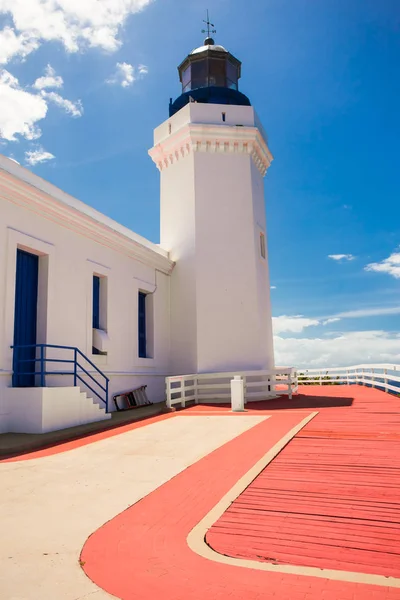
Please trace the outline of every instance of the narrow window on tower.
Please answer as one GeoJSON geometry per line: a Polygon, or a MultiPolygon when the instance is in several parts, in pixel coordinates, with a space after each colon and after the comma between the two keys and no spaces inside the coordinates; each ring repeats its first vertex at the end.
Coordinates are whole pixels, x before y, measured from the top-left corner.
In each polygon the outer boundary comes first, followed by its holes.
{"type": "Polygon", "coordinates": [[[147,351],[146,328],[146,294],[142,292],[139,292],[138,297],[138,354],[140,358],[147,358],[147,351]]]}
{"type": "Polygon", "coordinates": [[[107,277],[101,277],[97,275],[93,275],[92,292],[92,329],[93,333],[92,348],[92,353],[97,355],[100,354],[107,354],[107,345],[108,341],[107,328],[107,277]]]}
{"type": "Polygon", "coordinates": [[[260,250],[261,256],[264,260],[266,257],[266,252],[265,235],[262,233],[260,233],[260,250]]]}
{"type": "Polygon", "coordinates": [[[222,121],[225,122],[226,120],[226,113],[224,112],[222,112],[222,121]]]}

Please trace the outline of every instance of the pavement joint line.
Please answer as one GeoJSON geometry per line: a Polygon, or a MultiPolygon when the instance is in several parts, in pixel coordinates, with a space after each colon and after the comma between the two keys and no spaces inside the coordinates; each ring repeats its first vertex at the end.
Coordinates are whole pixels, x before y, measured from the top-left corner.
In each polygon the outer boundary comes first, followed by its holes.
{"type": "Polygon", "coordinates": [[[232,566],[286,574],[314,577],[333,580],[395,588],[400,588],[400,578],[331,569],[323,569],[315,567],[304,567],[292,565],[279,565],[251,560],[235,558],[220,554],[208,545],[205,538],[208,531],[215,523],[254,480],[283,449],[312,419],[318,415],[317,410],[306,417],[283,437],[243,476],[239,480],[191,531],[187,538],[188,545],[191,550],[202,557],[215,562],[227,564],[232,566]]]}

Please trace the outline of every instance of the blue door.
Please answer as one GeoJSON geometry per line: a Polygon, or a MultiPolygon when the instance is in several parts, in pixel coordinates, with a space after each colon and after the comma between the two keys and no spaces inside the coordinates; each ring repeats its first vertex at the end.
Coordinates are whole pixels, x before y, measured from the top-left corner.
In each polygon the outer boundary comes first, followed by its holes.
{"type": "MultiPolygon", "coordinates": [[[[39,260],[38,256],[19,249],[17,250],[15,301],[14,332],[14,346],[29,345],[36,345],[37,323],[38,274],[39,260]]],[[[35,367],[36,347],[14,349],[14,356],[17,360],[14,364],[14,370],[13,385],[16,387],[35,387],[35,367]]]]}

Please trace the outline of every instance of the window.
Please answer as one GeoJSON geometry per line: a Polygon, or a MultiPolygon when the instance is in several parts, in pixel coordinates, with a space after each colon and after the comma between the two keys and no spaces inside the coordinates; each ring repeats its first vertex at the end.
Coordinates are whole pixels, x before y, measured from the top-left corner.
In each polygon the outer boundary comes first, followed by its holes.
{"type": "MultiPolygon", "coordinates": [[[[93,276],[93,299],[92,322],[92,326],[93,330],[98,330],[100,327],[100,277],[96,276],[93,276]]],[[[97,348],[93,346],[92,351],[93,354],[100,354],[100,352],[97,348]]]]}
{"type": "Polygon", "coordinates": [[[227,87],[231,88],[232,89],[238,89],[238,70],[237,66],[236,66],[229,61],[227,63],[227,87]]]}
{"type": "Polygon", "coordinates": [[[190,65],[189,65],[182,74],[182,82],[183,92],[190,90],[191,76],[191,69],[190,65]]]}
{"type": "Polygon", "coordinates": [[[92,342],[92,353],[97,355],[100,354],[107,354],[106,348],[108,343],[107,328],[107,277],[101,277],[97,275],[93,275],[92,292],[92,329],[93,333],[92,342]]]}
{"type": "Polygon", "coordinates": [[[92,326],[95,330],[100,328],[99,322],[100,324],[100,277],[95,275],[93,278],[93,305],[92,322],[93,320],[92,326]]]}
{"type": "Polygon", "coordinates": [[[147,358],[147,353],[146,326],[146,294],[142,292],[139,292],[138,297],[138,353],[140,358],[147,358]]]}
{"type": "Polygon", "coordinates": [[[226,63],[225,59],[221,60],[220,59],[211,58],[209,61],[209,81],[208,85],[210,86],[225,87],[226,83],[226,63]]]}
{"type": "Polygon", "coordinates": [[[267,258],[266,257],[266,252],[265,235],[262,233],[260,233],[260,252],[263,259],[267,258]]]}
{"type": "Polygon", "coordinates": [[[208,63],[207,59],[203,59],[193,63],[191,66],[191,85],[190,89],[193,90],[199,88],[208,86],[208,63]]]}
{"type": "Polygon", "coordinates": [[[222,112],[222,121],[225,122],[226,120],[226,113],[224,112],[222,112]]]}

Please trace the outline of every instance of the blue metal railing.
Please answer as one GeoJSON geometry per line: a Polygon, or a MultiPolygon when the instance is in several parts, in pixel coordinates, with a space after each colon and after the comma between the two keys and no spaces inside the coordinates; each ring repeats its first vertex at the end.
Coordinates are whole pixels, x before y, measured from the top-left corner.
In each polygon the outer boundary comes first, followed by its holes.
{"type": "Polygon", "coordinates": [[[106,413],[108,410],[108,402],[109,378],[86,356],[76,347],[47,344],[35,344],[33,345],[20,345],[10,346],[13,350],[13,372],[12,383],[13,387],[35,387],[38,378],[40,387],[46,387],[46,375],[69,375],[73,376],[75,387],[79,379],[91,392],[105,404],[106,413]],[[46,352],[47,349],[55,349],[73,352],[73,358],[69,359],[51,358],[47,357],[46,352]],[[61,363],[73,365],[72,370],[68,371],[64,370],[60,371],[46,370],[47,363],[61,363]],[[102,379],[102,384],[78,361],[82,358],[81,362],[86,361],[97,373],[102,379]],[[91,386],[81,375],[82,372],[91,380],[91,386]],[[31,370],[25,370],[23,366],[27,364],[29,369],[29,363],[33,365],[31,370]],[[39,363],[40,368],[36,371],[36,363],[39,363]],[[34,385],[27,384],[27,379],[34,385]],[[28,352],[29,358],[25,358],[28,352]]]}

